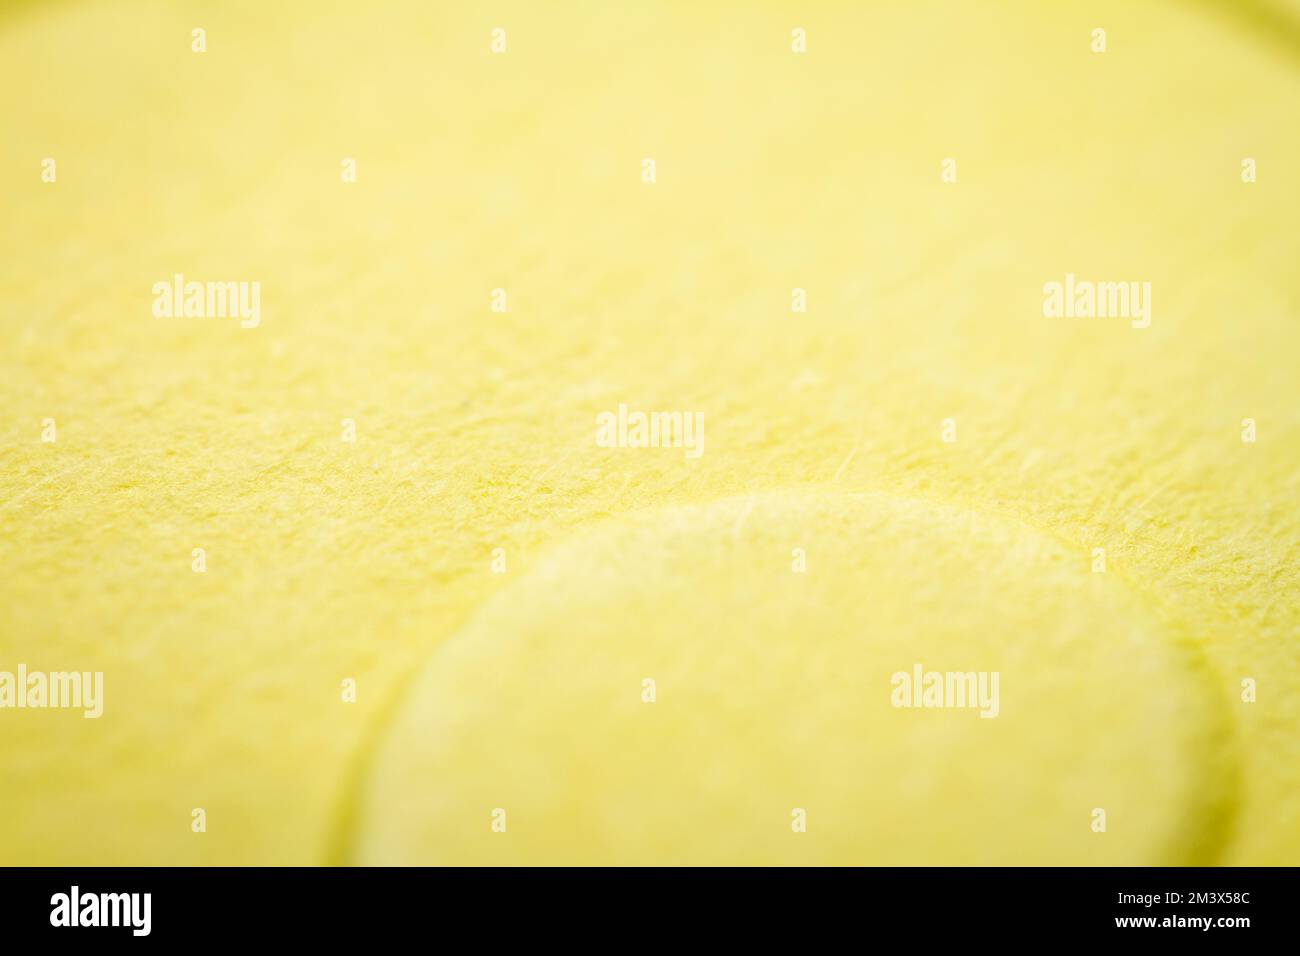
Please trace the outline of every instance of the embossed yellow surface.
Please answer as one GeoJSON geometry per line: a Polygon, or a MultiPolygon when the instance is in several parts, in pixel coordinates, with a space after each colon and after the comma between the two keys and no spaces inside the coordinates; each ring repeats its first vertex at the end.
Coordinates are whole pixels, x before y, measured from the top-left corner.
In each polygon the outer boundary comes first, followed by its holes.
{"type": "Polygon", "coordinates": [[[68,1],[0,10],[0,670],[104,672],[103,716],[50,708],[0,708],[0,863],[1300,863],[1300,621],[1296,592],[1300,434],[1297,220],[1300,216],[1300,51],[1287,4],[495,4],[100,3],[68,1]],[[892,707],[891,676],[914,666],[1001,674],[998,714],[892,707]],[[704,450],[599,447],[596,418],[623,405],[703,414],[704,450]],[[188,280],[260,283],[260,318],[156,316],[154,286],[188,280]],[[1044,315],[1045,284],[1149,282],[1149,319],[1044,315]]]}

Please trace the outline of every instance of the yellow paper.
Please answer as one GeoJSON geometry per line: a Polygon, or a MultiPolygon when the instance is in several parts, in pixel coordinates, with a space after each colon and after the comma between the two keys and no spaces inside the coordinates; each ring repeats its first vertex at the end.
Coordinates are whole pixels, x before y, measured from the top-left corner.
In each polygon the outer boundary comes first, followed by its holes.
{"type": "Polygon", "coordinates": [[[795,3],[119,3],[65,1],[0,10],[0,396],[0,671],[103,672],[103,716],[68,708],[0,708],[0,862],[9,864],[614,863],[1300,864],[1300,616],[1297,612],[1300,139],[1295,9],[1285,4],[795,3]],[[1000,673],[999,713],[892,706],[891,676],[923,670],[1000,673]],[[620,408],[703,415],[703,450],[600,446],[597,419],[620,408]],[[1072,282],[1149,284],[1146,315],[1046,316],[1045,285],[1072,282]],[[157,315],[158,292],[184,282],[259,284],[257,317],[157,315]]]}

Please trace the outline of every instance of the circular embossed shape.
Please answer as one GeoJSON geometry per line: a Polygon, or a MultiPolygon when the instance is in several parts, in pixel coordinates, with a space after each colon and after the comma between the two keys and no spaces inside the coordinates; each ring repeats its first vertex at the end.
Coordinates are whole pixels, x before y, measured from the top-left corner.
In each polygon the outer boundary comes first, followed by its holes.
{"type": "Polygon", "coordinates": [[[802,493],[715,502],[630,515],[564,542],[491,602],[433,655],[378,744],[357,798],[348,855],[365,864],[956,864],[1173,863],[1211,855],[1223,801],[1209,746],[1222,728],[1196,668],[1152,607],[1112,573],[1092,573],[1089,557],[1017,522],[893,496],[802,493]],[[902,706],[899,673],[985,673],[985,699],[960,703],[956,681],[934,697],[948,707],[902,706]]]}

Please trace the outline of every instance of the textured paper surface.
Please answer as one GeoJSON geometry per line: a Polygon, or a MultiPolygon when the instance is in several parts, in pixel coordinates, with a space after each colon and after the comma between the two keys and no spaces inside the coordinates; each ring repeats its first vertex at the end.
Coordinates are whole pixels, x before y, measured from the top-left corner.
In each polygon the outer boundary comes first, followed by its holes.
{"type": "Polygon", "coordinates": [[[0,668],[104,671],[105,713],[0,710],[0,862],[28,864],[413,862],[1300,863],[1300,635],[1296,596],[1300,431],[1297,249],[1300,57],[1286,18],[1225,4],[623,4],[369,5],[60,2],[0,12],[0,310],[4,412],[0,419],[0,668]],[[917,662],[939,669],[1001,670],[1001,715],[891,709],[889,675],[917,662]],[[620,405],[704,413],[706,451],[597,448],[595,416],[620,405]],[[261,322],[153,317],[151,287],[174,276],[262,283],[261,322]],[[1152,320],[1044,318],[1042,287],[1065,278],[1151,282],[1152,320]],[[808,833],[790,832],[793,807],[807,808],[808,833]],[[807,30],[808,53],[791,53],[792,28],[807,30]],[[1258,182],[1241,182],[1242,158],[1258,160],[1258,182]],[[489,51],[493,27],[507,29],[507,52],[489,51]],[[790,312],[794,287],[808,290],[807,313],[790,312]],[[508,290],[508,312],[490,311],[492,289],[508,290]],[[490,831],[496,807],[510,812],[508,833],[490,831]],[[1106,53],[1089,50],[1092,28],[1107,29],[1106,53]],[[658,701],[641,704],[644,677],[658,680],[658,701]],[[807,551],[807,573],[791,574],[793,548],[807,551]],[[1095,807],[1107,808],[1107,833],[1089,829],[1095,807]]]}

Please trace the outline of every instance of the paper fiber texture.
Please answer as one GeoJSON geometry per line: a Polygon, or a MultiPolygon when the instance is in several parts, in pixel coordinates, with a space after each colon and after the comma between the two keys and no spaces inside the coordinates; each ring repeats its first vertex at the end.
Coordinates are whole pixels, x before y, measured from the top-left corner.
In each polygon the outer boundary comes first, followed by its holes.
{"type": "Polygon", "coordinates": [[[0,9],[0,705],[0,862],[14,864],[487,863],[1300,864],[1300,614],[1298,610],[1300,30],[1291,5],[1251,3],[444,3],[64,2],[0,9]]]}

